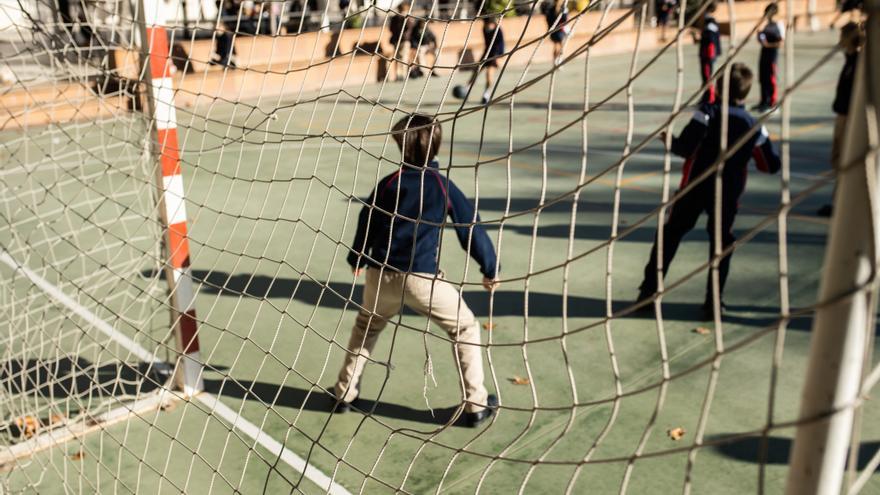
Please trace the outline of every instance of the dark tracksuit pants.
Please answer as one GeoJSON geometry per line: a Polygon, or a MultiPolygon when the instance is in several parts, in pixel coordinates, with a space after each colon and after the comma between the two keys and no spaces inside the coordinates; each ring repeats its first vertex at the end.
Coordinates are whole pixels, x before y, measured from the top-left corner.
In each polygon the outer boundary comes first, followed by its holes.
{"type": "Polygon", "coordinates": [[[778,95],[777,64],[777,50],[769,51],[763,48],[759,60],[759,76],[761,88],[761,104],[765,106],[772,106],[776,104],[778,95]]]}
{"type": "MultiPolygon", "coordinates": [[[[705,85],[710,78],[713,72],[714,60],[710,59],[702,58],[700,60],[700,72],[703,84],[705,85]]],[[[714,103],[716,95],[716,91],[715,84],[708,87],[702,98],[702,103],[714,103]]]]}
{"type": "MultiPolygon", "coordinates": [[[[682,239],[688,232],[692,230],[703,213],[709,215],[706,227],[709,237],[709,258],[713,258],[715,251],[715,237],[714,233],[715,217],[714,180],[707,180],[697,188],[693,189],[675,202],[663,227],[663,276],[665,277],[682,239]]],[[[735,195],[725,195],[721,210],[721,230],[722,252],[736,241],[732,229],[738,207],[738,200],[735,195]]],[[[650,294],[657,291],[657,255],[658,243],[656,238],[647,264],[644,270],[644,278],[640,288],[641,294],[650,294]]],[[[732,252],[720,259],[719,270],[720,291],[722,292],[728,275],[732,252]]],[[[706,290],[706,299],[710,301],[712,293],[712,275],[709,269],[706,290]]]]}
{"type": "Polygon", "coordinates": [[[216,42],[216,52],[219,57],[218,64],[224,66],[229,65],[231,61],[231,57],[235,54],[233,35],[231,32],[224,31],[217,33],[216,42]]]}

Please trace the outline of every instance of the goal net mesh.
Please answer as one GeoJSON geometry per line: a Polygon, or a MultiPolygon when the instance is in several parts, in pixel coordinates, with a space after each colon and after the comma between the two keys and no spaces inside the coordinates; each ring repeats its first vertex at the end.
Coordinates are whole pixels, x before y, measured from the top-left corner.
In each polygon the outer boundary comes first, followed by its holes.
{"type": "MultiPolygon", "coordinates": [[[[714,205],[682,244],[656,299],[635,302],[656,231],[682,197],[682,162],[668,146],[691,118],[708,86],[727,77],[733,61],[745,62],[756,73],[749,105],[759,100],[757,33],[766,26],[765,2],[721,2],[717,11],[724,47],[708,85],[700,81],[697,47],[707,3],[681,2],[661,25],[665,4],[602,2],[476,2],[392,4],[365,2],[156,2],[0,0],[0,423],[0,480],[9,492],[406,492],[737,492],[781,489],[798,410],[828,223],[813,212],[831,199],[830,142],[834,124],[829,102],[842,60],[834,31],[809,33],[806,5],[778,2],[787,35],[776,64],[776,111],[756,115],[752,134],[766,128],[782,160],[778,176],[752,174],[739,206],[725,314],[701,320],[706,281],[718,305],[720,247],[709,257],[710,239],[723,233],[704,224],[721,211],[714,205]],[[464,427],[463,392],[447,334],[415,311],[405,309],[383,328],[350,413],[333,415],[333,388],[363,296],[363,280],[347,264],[361,209],[375,210],[369,193],[402,163],[392,127],[412,112],[434,116],[444,129],[437,170],[459,187],[481,217],[442,227],[438,277],[454,286],[479,321],[487,387],[501,402],[494,415],[475,429],[464,427]],[[172,265],[163,162],[179,158],[189,255],[185,266],[172,265]],[[179,388],[181,311],[194,308],[203,392],[186,397],[179,388]],[[500,286],[484,291],[479,266],[459,244],[453,226],[486,229],[498,255],[500,286]],[[163,12],[172,91],[162,96],[146,62],[156,46],[150,8],[163,12]],[[505,49],[490,64],[482,57],[487,20],[497,19],[505,49]],[[193,282],[194,304],[181,309],[179,290],[170,291],[180,273],[193,282]],[[178,144],[156,142],[172,117],[178,144]],[[395,39],[391,32],[398,19],[414,29],[395,39]],[[171,93],[175,112],[161,111],[171,93]]],[[[848,470],[854,492],[870,486],[878,463],[879,413],[867,402],[859,404],[848,470]]],[[[834,19],[834,3],[816,0],[815,20],[839,25],[858,14],[834,19]]],[[[689,184],[720,181],[717,165],[689,184]]],[[[876,382],[876,358],[869,355],[864,375],[876,382]]],[[[728,142],[720,152],[729,157],[744,143],[728,142]]]]}

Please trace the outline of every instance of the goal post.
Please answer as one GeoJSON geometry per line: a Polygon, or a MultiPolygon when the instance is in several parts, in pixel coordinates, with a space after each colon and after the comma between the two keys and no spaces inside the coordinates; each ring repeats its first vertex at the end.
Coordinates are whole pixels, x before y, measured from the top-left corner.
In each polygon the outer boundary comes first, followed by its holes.
{"type": "Polygon", "coordinates": [[[184,184],[180,161],[180,149],[177,131],[171,52],[167,31],[164,26],[163,5],[158,0],[136,0],[137,24],[139,31],[141,74],[146,102],[144,109],[150,117],[150,135],[148,152],[154,162],[155,180],[158,189],[157,208],[163,236],[163,267],[169,287],[168,303],[179,358],[175,370],[175,382],[187,397],[204,390],[195,309],[195,291],[191,271],[184,184]]]}
{"type": "Polygon", "coordinates": [[[858,65],[837,175],[837,187],[819,297],[813,327],[809,361],[800,412],[800,420],[791,457],[787,488],[788,495],[830,494],[840,493],[850,444],[858,442],[853,427],[859,409],[867,391],[862,389],[865,367],[871,365],[869,343],[873,332],[877,302],[877,276],[880,239],[880,207],[878,195],[880,160],[878,152],[880,113],[880,0],[864,0],[867,14],[865,43],[858,65]]]}

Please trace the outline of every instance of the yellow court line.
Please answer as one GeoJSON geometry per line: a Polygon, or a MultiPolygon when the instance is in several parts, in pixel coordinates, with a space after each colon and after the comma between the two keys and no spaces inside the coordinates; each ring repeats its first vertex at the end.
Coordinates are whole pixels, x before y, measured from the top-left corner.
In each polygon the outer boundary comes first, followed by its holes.
{"type": "MultiPolygon", "coordinates": [[[[808,133],[827,126],[831,123],[829,122],[820,122],[818,123],[805,125],[797,128],[790,131],[790,137],[792,137],[808,133]]],[[[781,139],[780,135],[776,133],[771,133],[770,136],[772,140],[777,141],[781,139]]]]}
{"type": "Polygon", "coordinates": [[[651,171],[621,180],[621,187],[641,180],[655,176],[661,173],[658,171],[651,171]]]}

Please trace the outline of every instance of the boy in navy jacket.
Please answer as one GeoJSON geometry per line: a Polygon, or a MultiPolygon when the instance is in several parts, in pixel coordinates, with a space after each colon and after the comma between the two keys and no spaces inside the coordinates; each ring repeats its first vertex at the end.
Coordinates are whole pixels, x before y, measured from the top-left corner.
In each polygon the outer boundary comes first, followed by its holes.
{"type": "Polygon", "coordinates": [[[465,424],[475,426],[490,417],[497,404],[497,398],[486,391],[484,380],[479,324],[455,286],[442,279],[438,269],[440,239],[448,216],[452,220],[460,245],[479,265],[485,289],[492,290],[496,286],[497,262],[493,246],[473,205],[456,185],[439,172],[435,158],[442,139],[442,129],[433,117],[416,114],[405,117],[394,126],[393,135],[403,155],[400,168],[380,181],[360,213],[354,242],[347,260],[356,277],[366,269],[364,300],[353,328],[346,355],[335,389],[337,400],[335,412],[345,412],[358,395],[360,378],[381,331],[404,304],[427,317],[444,329],[452,340],[463,392],[465,424]]]}
{"type": "MultiPolygon", "coordinates": [[[[781,168],[781,162],[770,140],[766,128],[762,126],[726,160],[722,173],[721,220],[722,252],[732,246],[736,239],[732,231],[741,196],[745,188],[749,161],[754,160],[758,169],[766,173],[775,173],[781,168]]],[[[671,152],[684,158],[683,173],[679,189],[683,189],[713,165],[720,157],[721,130],[722,120],[720,103],[703,105],[677,138],[672,139],[671,152]]],[[[694,226],[703,213],[708,214],[707,229],[710,240],[710,257],[714,255],[715,189],[714,175],[709,175],[674,202],[663,227],[663,257],[662,276],[666,275],[681,240],[694,226]]],[[[750,69],[740,62],[731,67],[727,143],[731,148],[748,132],[758,124],[743,105],[751,87],[753,77],[750,69]]],[[[644,278],[640,288],[639,301],[652,298],[656,292],[658,283],[657,254],[657,238],[644,271],[644,278]]],[[[720,291],[724,288],[733,252],[724,255],[719,264],[720,291]]],[[[705,319],[712,319],[712,279],[710,270],[703,310],[705,319]]],[[[651,305],[642,308],[651,312],[651,305]]]]}
{"type": "MultiPolygon", "coordinates": [[[[700,69],[701,76],[704,86],[709,80],[713,71],[715,61],[721,54],[720,27],[713,15],[716,9],[716,4],[713,2],[707,7],[700,39],[699,55],[700,69]]],[[[703,96],[702,102],[711,104],[715,103],[716,97],[716,91],[715,84],[711,84],[707,89],[703,96]]]]}
{"type": "Polygon", "coordinates": [[[766,7],[765,12],[767,23],[758,35],[758,40],[761,47],[759,62],[759,77],[761,89],[761,101],[754,109],[761,112],[767,111],[776,105],[778,97],[777,63],[779,50],[784,41],[785,35],[785,28],[783,23],[775,20],[775,16],[778,12],[778,5],[771,4],[766,7]]]}

